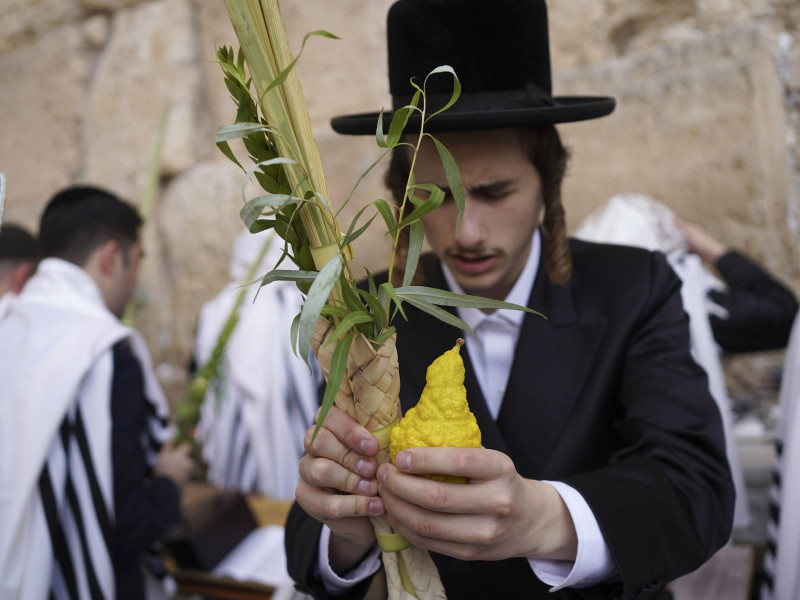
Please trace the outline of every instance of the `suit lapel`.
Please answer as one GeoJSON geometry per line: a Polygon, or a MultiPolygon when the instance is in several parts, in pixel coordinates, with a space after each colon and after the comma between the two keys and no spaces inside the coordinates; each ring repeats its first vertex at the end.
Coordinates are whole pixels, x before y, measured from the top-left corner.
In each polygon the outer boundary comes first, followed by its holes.
{"type": "MultiPolygon", "coordinates": [[[[548,459],[575,405],[595,354],[605,325],[604,318],[579,318],[574,309],[572,290],[569,286],[551,284],[547,278],[546,267],[542,258],[528,306],[544,314],[548,319],[526,313],[515,353],[515,357],[498,420],[498,425],[518,472],[525,477],[541,478],[548,459]]],[[[543,247],[542,257],[547,255],[543,247]]]]}

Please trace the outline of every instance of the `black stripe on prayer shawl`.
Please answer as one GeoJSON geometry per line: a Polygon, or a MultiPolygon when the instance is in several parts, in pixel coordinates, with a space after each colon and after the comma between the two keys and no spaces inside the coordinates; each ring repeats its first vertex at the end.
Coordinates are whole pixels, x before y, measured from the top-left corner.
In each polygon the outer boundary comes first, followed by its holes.
{"type": "Polygon", "coordinates": [[[66,493],[68,501],[79,536],[80,543],[85,565],[90,593],[92,598],[96,600],[103,600],[103,595],[98,582],[94,565],[88,543],[82,515],[78,498],[71,478],[68,473],[66,484],[66,493]]]}
{"type": "Polygon", "coordinates": [[[764,600],[771,600],[774,589],[778,539],[779,538],[780,514],[781,474],[783,466],[783,442],[779,439],[775,441],[776,456],[772,474],[772,481],[769,489],[768,510],[768,518],[767,536],[763,561],[763,584],[761,596],[764,600]]]}
{"type": "Polygon", "coordinates": [[[112,530],[109,516],[107,510],[100,488],[90,452],[87,435],[79,406],[76,411],[74,424],[77,442],[80,450],[81,458],[85,468],[95,512],[103,537],[106,549],[110,557],[112,546],[112,530]]]}
{"type": "MultiPolygon", "coordinates": [[[[66,539],[58,513],[57,506],[49,473],[46,462],[39,479],[39,489],[45,514],[46,520],[55,557],[71,599],[78,599],[78,594],[76,576],[66,539]]],[[[51,589],[51,596],[54,594],[51,589]]]]}

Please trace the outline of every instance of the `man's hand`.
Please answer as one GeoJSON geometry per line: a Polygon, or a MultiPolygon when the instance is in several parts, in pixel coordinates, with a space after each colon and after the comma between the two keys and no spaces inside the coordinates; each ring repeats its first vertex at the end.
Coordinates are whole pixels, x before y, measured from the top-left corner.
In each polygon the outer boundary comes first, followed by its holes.
{"type": "Polygon", "coordinates": [[[332,532],[329,552],[332,569],[342,574],[353,568],[361,558],[376,543],[372,525],[367,517],[384,514],[383,502],[377,495],[378,486],[376,478],[378,442],[370,432],[338,408],[332,407],[311,447],[311,442],[314,426],[310,427],[306,433],[304,441],[306,452],[299,465],[301,481],[296,490],[296,498],[301,507],[312,517],[328,525],[332,532]]]}
{"type": "Polygon", "coordinates": [[[684,222],[676,218],[675,223],[685,238],[689,251],[699,255],[704,262],[709,265],[714,265],[718,259],[722,257],[726,251],[726,246],[712,236],[709,232],[699,225],[695,223],[684,222]]]}
{"type": "Polygon", "coordinates": [[[154,470],[154,474],[167,477],[173,480],[178,487],[184,486],[189,480],[193,467],[193,461],[191,455],[192,448],[191,443],[187,442],[175,448],[171,441],[163,445],[160,452],[154,470]]]}
{"type": "Polygon", "coordinates": [[[379,492],[386,510],[388,522],[414,545],[463,560],[497,560],[516,557],[574,560],[577,549],[577,539],[572,519],[558,492],[550,484],[521,478],[509,457],[495,450],[456,448],[410,448],[396,454],[396,467],[390,464],[381,465],[378,471],[379,492]],[[469,477],[468,484],[441,482],[416,476],[420,474],[436,474],[469,477]]]}

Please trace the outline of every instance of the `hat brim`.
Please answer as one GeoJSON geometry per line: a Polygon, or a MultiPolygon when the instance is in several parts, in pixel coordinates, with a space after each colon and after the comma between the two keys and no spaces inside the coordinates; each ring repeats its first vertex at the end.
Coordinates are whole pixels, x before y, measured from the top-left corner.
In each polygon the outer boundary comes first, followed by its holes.
{"type": "MultiPolygon", "coordinates": [[[[553,98],[554,104],[546,106],[507,108],[495,110],[458,111],[455,105],[446,111],[437,115],[426,123],[425,131],[433,133],[440,132],[467,131],[491,129],[500,129],[527,125],[567,123],[593,119],[605,116],[614,111],[615,100],[609,97],[571,96],[553,98]]],[[[334,117],[331,121],[332,127],[337,133],[351,135],[376,135],[379,113],[372,112],[334,117]]],[[[420,126],[420,113],[413,113],[404,131],[406,133],[418,133],[420,126]]],[[[383,118],[383,130],[387,134],[393,112],[386,112],[383,118]]]]}

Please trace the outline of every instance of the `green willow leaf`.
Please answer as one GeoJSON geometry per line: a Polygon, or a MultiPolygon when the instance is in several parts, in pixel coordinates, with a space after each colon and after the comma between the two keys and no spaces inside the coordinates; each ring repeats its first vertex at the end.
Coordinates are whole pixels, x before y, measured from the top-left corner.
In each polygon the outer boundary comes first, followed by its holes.
{"type": "Polygon", "coordinates": [[[261,215],[263,211],[266,207],[279,208],[291,203],[299,202],[303,199],[285,194],[267,194],[248,201],[240,210],[240,217],[249,230],[252,226],[261,215]]]}
{"type": "Polygon", "coordinates": [[[249,182],[255,171],[262,167],[267,167],[272,165],[287,164],[298,164],[294,160],[282,157],[276,157],[264,161],[260,161],[253,165],[247,172],[242,182],[241,189],[242,200],[246,202],[246,189],[249,182]]]}
{"type": "Polygon", "coordinates": [[[520,310],[546,318],[543,314],[530,308],[515,304],[483,297],[459,294],[454,292],[423,286],[403,286],[394,290],[397,296],[413,304],[416,300],[442,306],[448,306],[478,308],[505,309],[520,310]]]}
{"type": "Polygon", "coordinates": [[[376,328],[380,330],[388,326],[388,322],[386,314],[382,306],[377,297],[377,290],[375,287],[374,281],[371,281],[370,285],[375,291],[372,293],[359,289],[359,294],[366,303],[374,317],[376,328]]]}
{"type": "Polygon", "coordinates": [[[382,344],[386,342],[395,332],[396,328],[393,326],[384,329],[378,336],[374,338],[374,343],[382,344]]]}
{"type": "MultiPolygon", "coordinates": [[[[426,201],[413,211],[401,220],[397,227],[401,228],[414,222],[419,220],[424,216],[433,211],[443,203],[445,196],[444,192],[439,187],[432,184],[425,184],[425,189],[430,188],[430,192],[426,201]]],[[[424,186],[416,186],[421,189],[424,186]]]]}
{"type": "MultiPolygon", "coordinates": [[[[407,317],[403,311],[401,298],[396,294],[394,286],[389,282],[384,282],[379,288],[378,299],[383,304],[387,304],[389,297],[395,302],[396,308],[395,312],[399,311],[403,318],[407,320],[407,317]]],[[[391,321],[391,316],[389,320],[391,321]]]]}
{"type": "Polygon", "coordinates": [[[342,271],[343,266],[339,254],[330,259],[320,271],[310,288],[302,308],[300,320],[298,340],[298,347],[301,357],[307,361],[311,350],[311,343],[314,329],[318,317],[342,271]]]}
{"type": "Polygon", "coordinates": [[[369,206],[368,204],[360,209],[353,219],[345,236],[341,243],[342,247],[344,247],[356,240],[366,231],[377,216],[377,214],[373,215],[367,222],[365,225],[354,231],[356,225],[358,220],[363,213],[369,206]]]}
{"type": "Polygon", "coordinates": [[[300,50],[294,58],[275,78],[267,87],[263,95],[265,95],[284,82],[300,58],[301,55],[309,38],[313,36],[318,36],[333,39],[340,39],[339,37],[325,30],[316,30],[305,35],[300,50]]]}
{"type": "Polygon", "coordinates": [[[348,333],[350,329],[360,324],[366,323],[370,323],[374,321],[374,316],[366,311],[362,311],[360,312],[351,312],[345,316],[330,335],[323,346],[326,346],[334,342],[348,333]]]}
{"type": "Polygon", "coordinates": [[[424,85],[426,88],[428,79],[434,74],[443,73],[450,73],[453,77],[453,92],[450,99],[447,104],[426,118],[426,122],[437,115],[451,107],[456,102],[460,95],[461,91],[461,84],[453,68],[447,65],[443,65],[431,71],[426,77],[424,85]]]}
{"type": "Polygon", "coordinates": [[[425,301],[417,297],[412,298],[405,297],[404,300],[437,319],[443,322],[468,332],[473,338],[474,334],[468,324],[455,315],[444,309],[440,308],[436,305],[425,301]]]}
{"type": "Polygon", "coordinates": [[[318,274],[316,271],[302,271],[293,269],[281,270],[275,269],[267,273],[261,280],[260,286],[262,287],[276,281],[310,282],[315,280],[318,274]]]}
{"type": "Polygon", "coordinates": [[[259,123],[247,122],[238,122],[235,124],[222,126],[218,129],[216,141],[219,142],[242,138],[257,132],[266,132],[273,133],[271,130],[259,123]]]}
{"type": "Polygon", "coordinates": [[[409,239],[409,245],[408,252],[403,280],[403,286],[409,286],[416,272],[424,241],[424,228],[420,220],[410,224],[409,239]]]}
{"type": "Polygon", "coordinates": [[[428,136],[433,140],[439,154],[443,166],[450,191],[456,205],[458,214],[457,219],[456,232],[459,229],[465,206],[465,195],[463,183],[460,173],[454,158],[447,148],[438,140],[432,136],[428,136]]]}
{"type": "Polygon", "coordinates": [[[381,216],[382,216],[389,232],[395,230],[395,218],[392,210],[387,201],[383,199],[379,199],[373,202],[381,216]]]}
{"type": "Polygon", "coordinates": [[[346,374],[347,366],[347,359],[354,336],[351,335],[344,338],[338,343],[334,350],[332,357],[331,364],[323,397],[321,408],[314,431],[312,435],[311,446],[313,446],[314,441],[327,415],[334,403],[336,395],[346,374]]]}
{"type": "Polygon", "coordinates": [[[228,142],[218,142],[216,145],[225,156],[244,171],[245,169],[237,159],[233,153],[228,142]]]}

